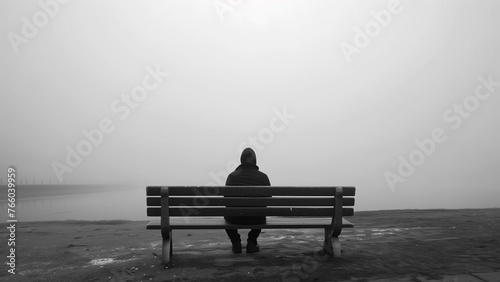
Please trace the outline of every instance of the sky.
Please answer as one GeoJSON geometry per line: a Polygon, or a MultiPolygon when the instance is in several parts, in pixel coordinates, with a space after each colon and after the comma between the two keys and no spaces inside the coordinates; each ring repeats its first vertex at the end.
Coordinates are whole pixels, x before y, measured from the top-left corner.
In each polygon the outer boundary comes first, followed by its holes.
{"type": "Polygon", "coordinates": [[[1,131],[0,166],[4,172],[0,176],[5,185],[8,167],[16,167],[18,181],[62,183],[123,183],[139,185],[223,185],[226,177],[237,165],[243,147],[253,147],[257,155],[257,164],[275,186],[355,186],[357,210],[424,208],[477,208],[500,207],[500,132],[498,124],[500,117],[500,1],[394,1],[204,0],[162,1],[144,0],[32,1],[4,0],[0,2],[0,127],[1,131]]]}

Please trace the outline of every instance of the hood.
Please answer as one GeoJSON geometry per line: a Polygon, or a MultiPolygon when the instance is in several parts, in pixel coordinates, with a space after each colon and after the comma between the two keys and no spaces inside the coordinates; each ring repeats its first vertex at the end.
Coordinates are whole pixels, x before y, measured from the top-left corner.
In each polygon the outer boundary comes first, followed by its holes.
{"type": "Polygon", "coordinates": [[[256,166],[256,155],[253,149],[249,148],[247,148],[243,150],[240,160],[242,165],[251,165],[256,166]]]}

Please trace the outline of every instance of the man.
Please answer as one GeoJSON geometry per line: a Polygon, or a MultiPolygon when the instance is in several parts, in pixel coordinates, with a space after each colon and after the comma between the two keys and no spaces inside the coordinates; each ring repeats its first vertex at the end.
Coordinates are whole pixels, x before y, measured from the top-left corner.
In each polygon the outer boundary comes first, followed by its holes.
{"type": "MultiPolygon", "coordinates": [[[[226,186],[270,186],[270,182],[268,176],[264,173],[260,172],[259,168],[256,164],[256,155],[253,149],[247,148],[243,150],[240,160],[241,160],[241,164],[236,169],[236,170],[229,175],[226,182],[226,186]]],[[[238,224],[263,224],[266,220],[266,216],[238,217],[232,217],[226,216],[225,218],[229,223],[238,224]]],[[[247,253],[252,253],[257,252],[261,249],[257,243],[257,239],[262,229],[252,229],[248,234],[246,250],[247,253]]],[[[235,253],[242,253],[241,239],[237,229],[225,229],[232,243],[232,251],[235,253]]]]}

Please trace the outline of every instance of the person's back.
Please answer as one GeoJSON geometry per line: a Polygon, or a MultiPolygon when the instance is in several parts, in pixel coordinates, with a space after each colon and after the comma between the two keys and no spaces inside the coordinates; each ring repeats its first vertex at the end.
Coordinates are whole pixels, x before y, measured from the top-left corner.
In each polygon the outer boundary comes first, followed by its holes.
{"type": "Polygon", "coordinates": [[[226,182],[226,186],[270,186],[270,182],[268,176],[264,173],[259,170],[258,166],[249,164],[244,164],[242,163],[236,170],[229,175],[226,182]]]}
{"type": "MultiPolygon", "coordinates": [[[[265,173],[259,171],[259,168],[256,164],[256,156],[254,151],[250,148],[246,148],[242,153],[241,158],[241,165],[236,168],[236,170],[229,175],[226,181],[226,186],[270,186],[270,183],[269,179],[265,173]]],[[[251,217],[225,217],[226,221],[235,224],[260,224],[265,223],[266,217],[253,216],[251,217]]],[[[260,249],[257,243],[257,239],[262,229],[253,229],[248,233],[247,246],[247,253],[257,252],[260,249]]],[[[233,252],[237,253],[241,253],[241,240],[239,235],[237,229],[225,229],[233,245],[233,252]]]]}

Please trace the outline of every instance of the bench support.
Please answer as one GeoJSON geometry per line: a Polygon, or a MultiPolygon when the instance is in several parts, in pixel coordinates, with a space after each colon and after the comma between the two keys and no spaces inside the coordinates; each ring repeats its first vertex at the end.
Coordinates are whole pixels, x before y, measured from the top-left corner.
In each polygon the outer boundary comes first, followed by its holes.
{"type": "Polygon", "coordinates": [[[339,258],[341,255],[341,245],[338,236],[334,236],[333,231],[333,230],[329,228],[325,228],[325,234],[323,247],[326,252],[334,257],[339,258]]]}
{"type": "Polygon", "coordinates": [[[334,214],[332,217],[332,223],[330,228],[325,228],[324,248],[327,253],[337,258],[341,256],[341,247],[338,235],[339,236],[341,232],[343,219],[342,218],[342,209],[343,191],[342,187],[337,187],[335,190],[335,199],[334,214]]]}
{"type": "Polygon", "coordinates": [[[169,264],[173,253],[172,242],[172,233],[170,230],[169,235],[169,237],[163,237],[162,244],[162,259],[165,264],[169,264]]]}
{"type": "Polygon", "coordinates": [[[169,191],[168,187],[161,187],[161,203],[162,207],[161,212],[161,223],[162,245],[162,259],[165,264],[169,264],[172,256],[173,251],[172,244],[172,233],[170,225],[169,208],[169,191]]]}
{"type": "Polygon", "coordinates": [[[332,237],[333,255],[334,257],[339,258],[341,257],[341,247],[339,237],[332,237]]]}

